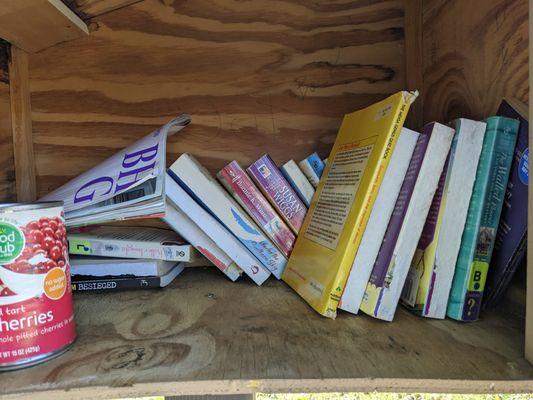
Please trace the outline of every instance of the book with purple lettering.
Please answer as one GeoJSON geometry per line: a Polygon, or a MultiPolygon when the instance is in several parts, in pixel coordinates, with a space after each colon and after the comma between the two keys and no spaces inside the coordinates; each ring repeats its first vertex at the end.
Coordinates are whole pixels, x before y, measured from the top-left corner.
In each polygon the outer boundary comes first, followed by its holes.
{"type": "Polygon", "coordinates": [[[486,284],[482,308],[489,308],[498,304],[510,283],[518,267],[525,258],[527,243],[527,227],[528,169],[528,110],[526,105],[515,99],[502,100],[497,115],[518,119],[520,123],[514,155],[505,196],[486,284]]]}
{"type": "Polygon", "coordinates": [[[284,177],[269,155],[267,153],[246,169],[252,179],[293,231],[297,234],[300,229],[307,211],[306,207],[291,186],[284,177]]]}
{"type": "Polygon", "coordinates": [[[217,178],[228,191],[252,218],[262,229],[265,233],[282,252],[287,257],[290,255],[296,239],[295,235],[280,217],[265,198],[236,160],[227,165],[217,174],[217,178]]]}

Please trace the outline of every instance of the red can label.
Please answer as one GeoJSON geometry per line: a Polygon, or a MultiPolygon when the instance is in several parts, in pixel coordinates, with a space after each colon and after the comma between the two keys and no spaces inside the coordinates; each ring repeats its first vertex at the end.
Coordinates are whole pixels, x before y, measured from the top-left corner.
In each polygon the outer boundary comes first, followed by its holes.
{"type": "Polygon", "coordinates": [[[16,210],[10,213],[0,214],[0,368],[13,366],[46,357],[62,349],[74,341],[75,331],[67,240],[62,207],[56,207],[16,210]]]}

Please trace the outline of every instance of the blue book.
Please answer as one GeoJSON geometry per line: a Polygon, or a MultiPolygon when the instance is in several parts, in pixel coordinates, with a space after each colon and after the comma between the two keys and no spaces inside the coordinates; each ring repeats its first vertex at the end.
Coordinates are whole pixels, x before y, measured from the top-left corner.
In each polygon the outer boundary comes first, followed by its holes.
{"type": "Polygon", "coordinates": [[[312,185],[312,186],[316,188],[325,168],[325,164],[316,152],[310,155],[298,164],[300,168],[307,178],[312,185]]]}
{"type": "Polygon", "coordinates": [[[518,132],[519,124],[517,120],[503,117],[491,117],[487,119],[487,126],[472,195],[455,268],[455,272],[447,308],[447,316],[456,320],[469,321],[477,320],[479,315],[482,297],[503,203],[518,132]]]}

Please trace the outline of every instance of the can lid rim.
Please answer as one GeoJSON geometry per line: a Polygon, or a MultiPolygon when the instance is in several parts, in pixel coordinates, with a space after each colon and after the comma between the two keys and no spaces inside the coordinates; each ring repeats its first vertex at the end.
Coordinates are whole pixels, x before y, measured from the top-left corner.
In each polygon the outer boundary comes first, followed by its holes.
{"type": "Polygon", "coordinates": [[[63,201],[50,201],[48,202],[24,203],[10,203],[0,204],[0,214],[26,210],[39,209],[57,207],[63,207],[63,201]]]}

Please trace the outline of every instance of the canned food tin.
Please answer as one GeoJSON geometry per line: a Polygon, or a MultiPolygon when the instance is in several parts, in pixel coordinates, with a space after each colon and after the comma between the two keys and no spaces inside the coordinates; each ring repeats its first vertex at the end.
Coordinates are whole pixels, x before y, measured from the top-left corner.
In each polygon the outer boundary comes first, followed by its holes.
{"type": "Polygon", "coordinates": [[[63,207],[62,202],[48,202],[48,203],[0,205],[0,371],[20,368],[32,365],[54,357],[68,349],[75,339],[75,326],[73,312],[72,293],[63,207]]]}

